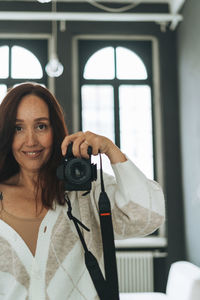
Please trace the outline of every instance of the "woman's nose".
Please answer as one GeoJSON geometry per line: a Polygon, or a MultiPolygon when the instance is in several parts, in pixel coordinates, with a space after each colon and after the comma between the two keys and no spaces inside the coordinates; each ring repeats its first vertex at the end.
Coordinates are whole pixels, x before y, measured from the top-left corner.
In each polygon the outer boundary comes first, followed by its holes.
{"type": "Polygon", "coordinates": [[[37,136],[36,134],[33,130],[29,129],[31,130],[27,130],[26,135],[26,145],[31,146],[33,146],[37,144],[37,136]]]}

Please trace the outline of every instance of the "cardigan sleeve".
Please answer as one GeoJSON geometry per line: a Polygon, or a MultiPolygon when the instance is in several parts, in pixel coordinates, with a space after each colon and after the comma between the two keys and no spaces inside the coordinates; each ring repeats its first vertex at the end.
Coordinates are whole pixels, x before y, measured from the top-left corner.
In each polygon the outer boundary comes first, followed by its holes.
{"type": "MultiPolygon", "coordinates": [[[[104,180],[105,190],[111,202],[113,225],[116,239],[120,239],[138,236],[144,236],[153,232],[161,226],[165,219],[165,208],[163,192],[161,188],[157,182],[147,179],[145,175],[129,160],[125,162],[112,165],[115,177],[105,174],[104,175],[104,180]]],[[[92,191],[90,194],[93,205],[96,209],[95,213],[98,219],[98,213],[97,211],[99,195],[101,191],[99,176],[98,173],[98,180],[94,183],[92,191]]]]}

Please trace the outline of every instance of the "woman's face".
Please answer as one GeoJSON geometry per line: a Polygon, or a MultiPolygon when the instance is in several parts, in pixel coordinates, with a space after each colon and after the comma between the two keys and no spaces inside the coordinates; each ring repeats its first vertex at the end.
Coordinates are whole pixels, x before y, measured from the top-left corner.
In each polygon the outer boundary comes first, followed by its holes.
{"type": "Polygon", "coordinates": [[[15,128],[15,132],[12,147],[13,154],[21,169],[21,170],[35,173],[39,171],[40,167],[47,162],[50,157],[52,151],[53,141],[53,131],[50,123],[48,106],[41,98],[35,95],[28,95],[23,97],[18,107],[15,128]]]}

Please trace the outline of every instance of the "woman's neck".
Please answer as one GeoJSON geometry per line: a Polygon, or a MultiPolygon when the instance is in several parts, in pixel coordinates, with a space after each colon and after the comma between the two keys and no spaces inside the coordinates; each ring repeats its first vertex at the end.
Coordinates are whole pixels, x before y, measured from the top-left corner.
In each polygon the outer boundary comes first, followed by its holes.
{"type": "Polygon", "coordinates": [[[25,172],[21,170],[17,175],[16,181],[16,185],[18,186],[25,187],[28,189],[32,190],[32,192],[36,188],[38,180],[38,173],[25,172]]]}
{"type": "MultiPolygon", "coordinates": [[[[36,200],[36,197],[39,201],[41,194],[41,190],[38,186],[37,184],[38,182],[38,174],[36,174],[20,171],[19,173],[8,179],[5,183],[7,185],[12,186],[18,188],[22,191],[23,190],[24,195],[32,195],[36,200]]],[[[27,198],[29,198],[28,196],[27,198]]]]}

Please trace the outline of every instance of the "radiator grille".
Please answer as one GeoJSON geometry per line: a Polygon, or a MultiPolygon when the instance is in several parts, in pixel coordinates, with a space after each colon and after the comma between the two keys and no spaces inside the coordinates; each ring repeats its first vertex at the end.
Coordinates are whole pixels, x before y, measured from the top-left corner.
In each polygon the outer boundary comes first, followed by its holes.
{"type": "Polygon", "coordinates": [[[117,261],[118,274],[119,284],[119,292],[153,292],[154,287],[153,276],[153,252],[128,252],[125,251],[116,253],[117,261]]]}

